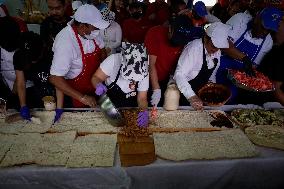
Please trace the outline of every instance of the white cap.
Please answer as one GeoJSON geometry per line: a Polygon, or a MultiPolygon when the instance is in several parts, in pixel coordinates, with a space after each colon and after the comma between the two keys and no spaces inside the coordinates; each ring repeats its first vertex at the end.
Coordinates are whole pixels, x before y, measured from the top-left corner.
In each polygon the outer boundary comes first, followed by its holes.
{"type": "Polygon", "coordinates": [[[72,3],[72,7],[73,11],[77,10],[81,5],[82,7],[82,2],[80,1],[73,1],[72,3]]]}
{"type": "Polygon", "coordinates": [[[7,16],[5,12],[2,8],[1,6],[0,9],[0,17],[3,17],[7,16]]]}
{"type": "Polygon", "coordinates": [[[109,25],[110,24],[106,21],[102,19],[102,16],[100,12],[95,6],[87,4],[80,6],[77,10],[74,15],[74,19],[79,22],[82,23],[90,24],[99,29],[104,29],[108,27],[109,25]]]}
{"type": "Polygon", "coordinates": [[[228,35],[230,28],[230,26],[222,23],[220,22],[215,22],[211,24],[210,25],[206,30],[206,33],[211,39],[214,46],[218,48],[228,48],[229,46],[228,39],[228,35]]]}

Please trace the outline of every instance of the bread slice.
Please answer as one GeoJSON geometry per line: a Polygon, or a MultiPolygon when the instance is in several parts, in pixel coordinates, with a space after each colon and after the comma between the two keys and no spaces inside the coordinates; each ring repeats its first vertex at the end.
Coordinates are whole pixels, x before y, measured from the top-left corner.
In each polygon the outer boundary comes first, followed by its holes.
{"type": "Polygon", "coordinates": [[[14,143],[17,136],[15,135],[0,134],[0,165],[1,163],[4,158],[6,154],[10,149],[14,143]]]}
{"type": "Polygon", "coordinates": [[[48,131],[52,124],[52,122],[54,118],[55,112],[53,111],[37,111],[30,113],[33,117],[32,121],[30,122],[26,121],[21,118],[19,113],[13,114],[8,115],[8,119],[12,119],[7,123],[7,117],[6,120],[1,118],[0,123],[0,133],[16,134],[19,133],[44,133],[48,131]],[[38,123],[37,117],[40,121],[40,123],[38,123]]]}
{"type": "Polygon", "coordinates": [[[245,129],[245,132],[249,139],[254,143],[258,145],[268,147],[284,150],[284,129],[280,127],[276,126],[266,125],[259,125],[257,126],[252,126],[245,129]]]}
{"type": "Polygon", "coordinates": [[[67,131],[69,132],[59,133],[54,133],[50,134],[46,133],[47,134],[42,135],[42,143],[39,147],[39,153],[36,157],[36,158],[35,162],[40,165],[45,165],[54,166],[58,165],[59,166],[65,166],[67,161],[68,156],[71,150],[71,147],[76,136],[76,132],[74,131],[67,131]]]}
{"type": "Polygon", "coordinates": [[[232,129],[228,130],[209,132],[193,132],[165,133],[153,133],[156,155],[162,158],[175,161],[179,161],[191,159],[208,159],[231,158],[236,158],[253,157],[259,154],[257,150],[256,150],[254,145],[251,143],[243,132],[237,129],[232,129]]]}
{"type": "Polygon", "coordinates": [[[23,127],[21,128],[20,132],[27,133],[44,133],[48,131],[51,126],[52,125],[55,114],[55,112],[53,111],[35,111],[37,112],[32,112],[32,116],[36,119],[33,119],[31,120],[33,121],[27,124],[23,127]],[[40,120],[40,123],[39,123],[35,120],[38,119],[40,120]]]}
{"type": "Polygon", "coordinates": [[[42,143],[42,137],[40,134],[36,133],[24,133],[16,136],[15,139],[14,143],[10,149],[6,154],[3,160],[0,165],[2,167],[12,166],[16,165],[29,164],[35,163],[35,159],[36,157],[39,153],[39,148],[42,143]]]}
{"type": "Polygon", "coordinates": [[[107,120],[101,112],[64,112],[60,121],[53,126],[50,130],[52,132],[61,132],[73,130],[77,131],[79,133],[117,133],[118,129],[110,124],[109,124],[107,120]]]}
{"type": "Polygon", "coordinates": [[[69,155],[67,163],[67,167],[100,167],[113,166],[116,146],[117,137],[116,134],[89,134],[91,135],[82,136],[77,138],[74,142],[71,148],[71,152],[69,155]]]}
{"type": "Polygon", "coordinates": [[[202,111],[204,112],[196,111],[182,110],[179,110],[175,111],[163,111],[159,112],[159,115],[156,121],[157,126],[161,127],[162,128],[210,128],[214,127],[209,123],[214,119],[210,116],[208,112],[202,111]]]}

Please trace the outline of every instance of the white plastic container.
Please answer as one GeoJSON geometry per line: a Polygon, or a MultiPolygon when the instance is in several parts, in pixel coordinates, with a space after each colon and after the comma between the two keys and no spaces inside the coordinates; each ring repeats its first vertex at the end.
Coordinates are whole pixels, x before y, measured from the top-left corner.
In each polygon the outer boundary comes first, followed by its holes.
{"type": "Polygon", "coordinates": [[[42,98],[42,99],[44,103],[45,110],[50,111],[52,111],[56,109],[56,105],[55,100],[53,96],[46,96],[42,98]]]}
{"type": "Polygon", "coordinates": [[[168,86],[164,94],[164,99],[165,97],[163,108],[166,110],[170,111],[177,110],[179,106],[180,92],[176,84],[175,83],[168,85],[168,86]]]}

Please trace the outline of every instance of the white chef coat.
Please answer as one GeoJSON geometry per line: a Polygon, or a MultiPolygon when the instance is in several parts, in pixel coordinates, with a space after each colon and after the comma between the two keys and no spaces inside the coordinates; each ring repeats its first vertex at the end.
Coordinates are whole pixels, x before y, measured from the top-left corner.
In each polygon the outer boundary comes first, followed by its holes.
{"type": "MultiPolygon", "coordinates": [[[[122,56],[120,53],[116,53],[109,56],[100,64],[100,67],[105,74],[109,76],[106,81],[106,85],[108,86],[115,81],[117,75],[120,67],[121,66],[122,56]]],[[[129,93],[133,91],[135,91],[129,88],[129,83],[130,85],[131,81],[125,79],[120,75],[116,83],[124,93],[129,93]]],[[[139,81],[137,90],[140,91],[147,91],[149,87],[149,73],[143,80],[139,81]]]]}
{"type": "MultiPolygon", "coordinates": [[[[247,12],[243,13],[238,13],[231,17],[226,23],[227,24],[231,26],[232,28],[229,32],[229,37],[232,41],[234,43],[240,38],[245,31],[246,31],[248,22],[250,22],[252,20],[252,16],[247,12]]],[[[255,65],[259,65],[264,55],[269,51],[270,51],[273,45],[273,42],[272,38],[270,34],[268,34],[264,41],[263,45],[254,61],[255,65]]],[[[257,38],[253,38],[251,34],[251,30],[248,30],[246,34],[244,36],[245,39],[254,44],[259,45],[262,43],[263,39],[257,38]]]]}
{"type": "MultiPolygon", "coordinates": [[[[4,49],[0,47],[1,55],[1,64],[0,62],[1,68],[1,73],[5,83],[6,83],[10,90],[12,91],[13,89],[14,84],[16,79],[16,75],[13,63],[13,58],[15,51],[11,52],[9,52],[4,49]]],[[[26,88],[32,87],[34,85],[32,81],[27,80],[26,83],[26,88]]]]}
{"type": "MultiPolygon", "coordinates": [[[[56,37],[53,45],[53,49],[54,55],[50,71],[51,75],[59,76],[63,76],[67,79],[73,79],[81,73],[83,65],[81,51],[74,32],[71,26],[73,20],[68,23],[66,27],[59,32],[56,37]]],[[[93,40],[88,40],[84,38],[79,35],[79,39],[80,39],[82,44],[84,53],[91,53],[95,51],[95,45],[93,40]]],[[[102,36],[98,36],[95,40],[100,49],[104,47],[102,36]]]]}
{"type": "MultiPolygon", "coordinates": [[[[188,82],[196,77],[200,71],[202,67],[203,61],[203,46],[202,39],[197,39],[188,43],[185,47],[178,61],[177,67],[174,75],[174,79],[175,79],[178,87],[182,94],[188,99],[193,96],[196,95],[191,86],[188,82]]],[[[216,73],[220,65],[220,61],[221,51],[219,50],[214,53],[209,55],[206,49],[205,48],[205,52],[208,69],[214,68],[214,64],[213,59],[217,57],[218,61],[217,65],[212,74],[209,80],[215,83],[216,81],[216,73]]]]}
{"type": "Polygon", "coordinates": [[[117,53],[116,52],[117,48],[120,47],[122,39],[122,30],[120,26],[117,22],[113,21],[108,28],[104,29],[105,30],[100,30],[101,37],[102,35],[105,45],[106,49],[107,47],[111,49],[111,54],[117,53]]]}

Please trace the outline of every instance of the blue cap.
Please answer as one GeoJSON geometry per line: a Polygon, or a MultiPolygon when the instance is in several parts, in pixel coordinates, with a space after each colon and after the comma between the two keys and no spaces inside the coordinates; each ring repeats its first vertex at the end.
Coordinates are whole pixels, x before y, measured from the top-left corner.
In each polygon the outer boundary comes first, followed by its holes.
{"type": "Polygon", "coordinates": [[[194,11],[196,12],[198,16],[203,17],[207,15],[208,14],[206,8],[205,4],[203,3],[205,2],[199,1],[195,3],[193,7],[194,11]]]}
{"type": "Polygon", "coordinates": [[[260,17],[262,21],[262,23],[265,29],[276,31],[278,31],[280,21],[281,21],[283,14],[283,12],[277,8],[271,7],[267,7],[269,8],[264,8],[260,13],[260,17]]]}

